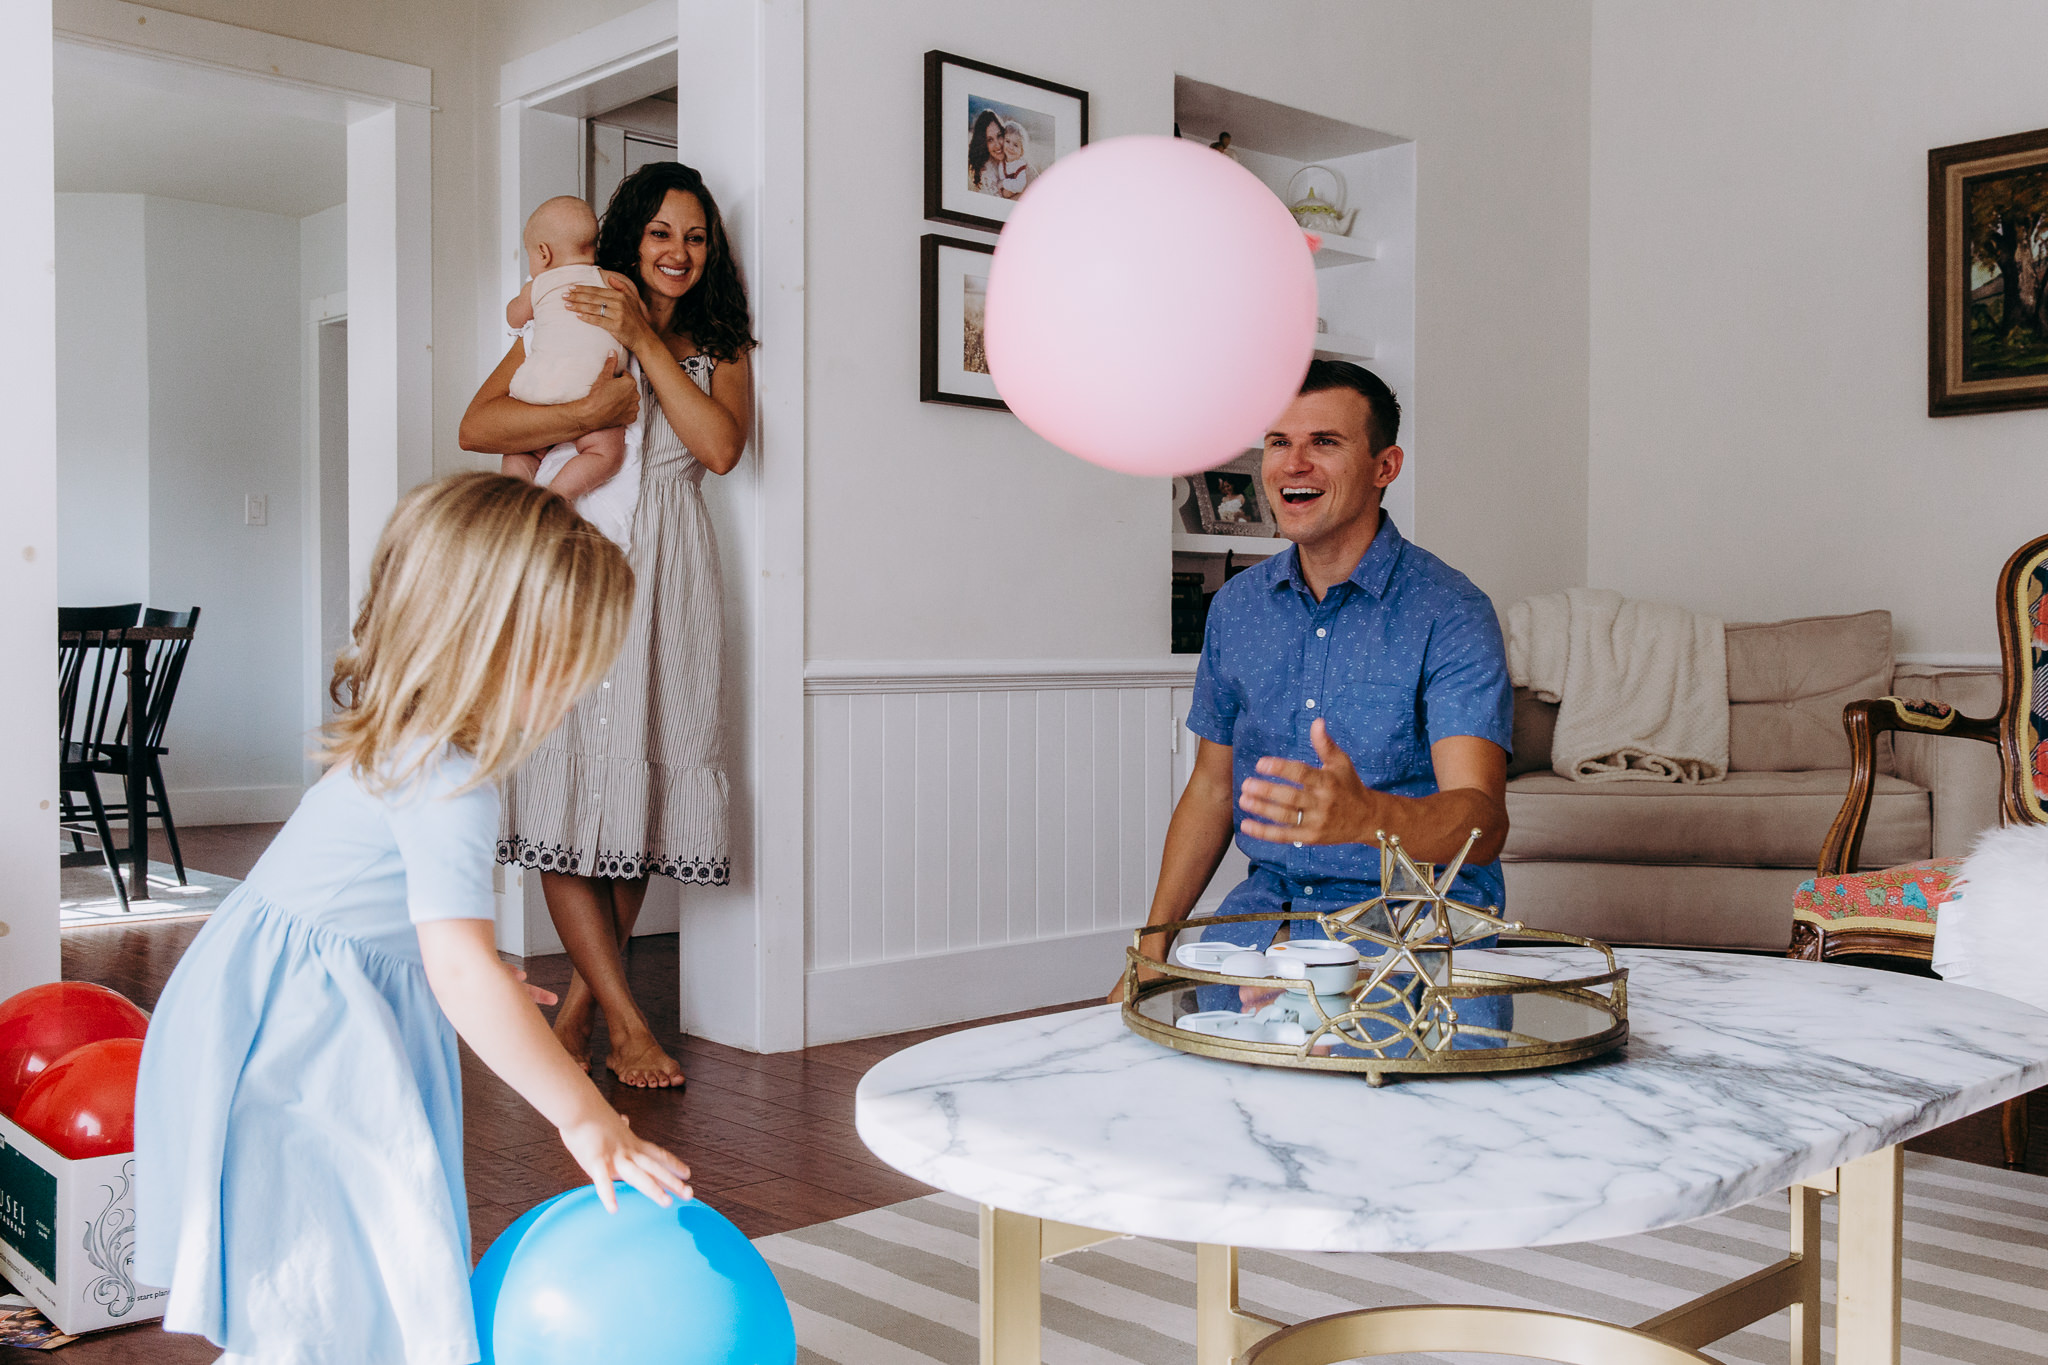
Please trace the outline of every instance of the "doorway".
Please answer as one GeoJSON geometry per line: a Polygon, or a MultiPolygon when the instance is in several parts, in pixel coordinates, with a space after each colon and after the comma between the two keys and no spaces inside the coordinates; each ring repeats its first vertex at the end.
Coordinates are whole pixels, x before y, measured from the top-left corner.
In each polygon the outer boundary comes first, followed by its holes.
{"type": "Polygon", "coordinates": [[[317,496],[312,521],[314,530],[312,595],[317,603],[313,632],[317,649],[312,678],[314,710],[323,724],[335,710],[327,685],[335,657],[349,641],[353,615],[349,584],[348,322],[345,313],[314,323],[313,480],[317,496]]]}

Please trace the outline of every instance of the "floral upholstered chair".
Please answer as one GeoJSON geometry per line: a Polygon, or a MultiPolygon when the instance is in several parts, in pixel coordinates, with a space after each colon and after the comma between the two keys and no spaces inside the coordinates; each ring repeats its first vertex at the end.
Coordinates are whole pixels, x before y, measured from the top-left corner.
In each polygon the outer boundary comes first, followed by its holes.
{"type": "MultiPolygon", "coordinates": [[[[1818,961],[1846,954],[1871,954],[1931,961],[1936,920],[1962,863],[1962,858],[1938,858],[1875,871],[1858,872],[1857,859],[1869,814],[1881,733],[1893,731],[1966,738],[1998,746],[2001,772],[2000,825],[2048,824],[2048,535],[2026,543],[2007,562],[1998,580],[1997,605],[2004,685],[2001,709],[1991,718],[1968,717],[1946,703],[1891,697],[1855,702],[1844,708],[1843,724],[1850,740],[1853,767],[1849,792],[1823,844],[1816,876],[1801,885],[1795,897],[1791,957],[1818,961]]],[[[2015,1099],[2004,1108],[2004,1139],[2008,1165],[2020,1165],[2027,1143],[2025,1102],[2015,1099]]]]}

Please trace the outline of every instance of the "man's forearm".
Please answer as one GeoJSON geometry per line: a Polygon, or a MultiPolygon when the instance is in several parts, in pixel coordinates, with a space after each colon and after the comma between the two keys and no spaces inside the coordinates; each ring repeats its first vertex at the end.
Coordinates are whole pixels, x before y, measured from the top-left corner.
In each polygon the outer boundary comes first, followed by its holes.
{"type": "Polygon", "coordinates": [[[1475,788],[1451,788],[1426,797],[1412,798],[1373,791],[1348,841],[1376,847],[1380,831],[1398,836],[1410,855],[1420,861],[1445,864],[1458,855],[1475,828],[1482,831],[1467,859],[1470,864],[1485,864],[1498,859],[1506,838],[1508,822],[1504,806],[1487,793],[1475,788]]]}
{"type": "MultiPolygon", "coordinates": [[[[1148,926],[1184,921],[1213,877],[1230,842],[1235,826],[1234,809],[1227,783],[1219,793],[1200,790],[1193,783],[1177,804],[1166,834],[1158,883],[1147,919],[1148,926]]],[[[1163,958],[1169,935],[1157,935],[1146,945],[1153,957],[1163,958]]]]}

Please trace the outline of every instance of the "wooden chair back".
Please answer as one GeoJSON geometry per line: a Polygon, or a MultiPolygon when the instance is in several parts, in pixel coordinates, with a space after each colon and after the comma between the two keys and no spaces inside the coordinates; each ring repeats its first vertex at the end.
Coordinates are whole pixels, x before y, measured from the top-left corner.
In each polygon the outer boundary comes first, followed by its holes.
{"type": "Polygon", "coordinates": [[[2048,535],[2024,544],[2007,562],[1998,581],[1999,627],[2005,690],[2001,711],[1996,719],[2002,772],[2001,824],[2048,824],[2048,535]]]}
{"type": "MultiPolygon", "coordinates": [[[[123,633],[129,645],[142,644],[145,687],[141,742],[147,747],[160,750],[168,720],[196,628],[201,609],[196,606],[182,613],[151,608],[143,614],[143,624],[123,633]]],[[[128,742],[128,726],[125,714],[116,741],[123,746],[128,742]]]]}
{"type": "Polygon", "coordinates": [[[98,759],[109,740],[109,724],[117,715],[125,719],[127,629],[113,628],[60,632],[58,706],[60,763],[66,766],[90,763],[98,759]]]}

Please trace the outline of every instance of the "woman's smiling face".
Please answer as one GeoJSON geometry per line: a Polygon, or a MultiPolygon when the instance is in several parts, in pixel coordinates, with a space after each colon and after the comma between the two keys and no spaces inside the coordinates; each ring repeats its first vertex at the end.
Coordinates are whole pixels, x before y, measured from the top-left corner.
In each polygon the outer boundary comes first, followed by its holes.
{"type": "Polygon", "coordinates": [[[702,276],[709,249],[708,223],[700,200],[688,191],[671,189],[643,230],[640,248],[640,273],[643,284],[654,294],[677,300],[696,286],[702,276]]]}
{"type": "Polygon", "coordinates": [[[1006,147],[1003,127],[999,120],[992,119],[987,123],[984,133],[985,146],[990,160],[1001,162],[1006,159],[1006,147]]]}

